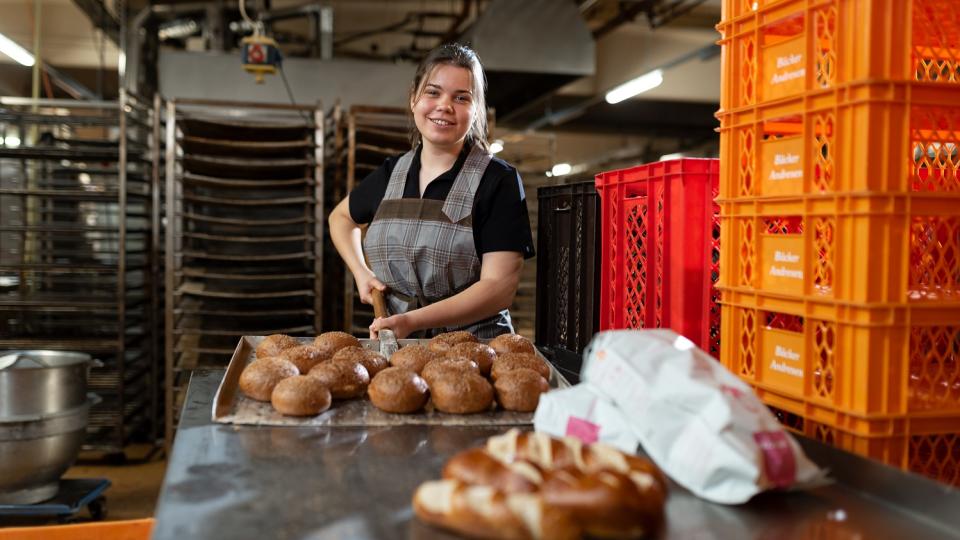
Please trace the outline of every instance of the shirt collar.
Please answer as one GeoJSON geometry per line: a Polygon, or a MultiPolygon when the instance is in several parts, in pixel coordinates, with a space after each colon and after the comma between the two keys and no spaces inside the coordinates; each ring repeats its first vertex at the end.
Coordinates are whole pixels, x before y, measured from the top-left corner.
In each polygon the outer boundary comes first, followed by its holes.
{"type": "MultiPolygon", "coordinates": [[[[465,142],[455,163],[450,169],[438,176],[435,180],[445,180],[454,181],[458,173],[463,167],[472,147],[469,142],[465,142]]],[[[422,145],[418,145],[410,168],[410,174],[419,179],[419,172],[421,168],[421,155],[422,145]]]]}

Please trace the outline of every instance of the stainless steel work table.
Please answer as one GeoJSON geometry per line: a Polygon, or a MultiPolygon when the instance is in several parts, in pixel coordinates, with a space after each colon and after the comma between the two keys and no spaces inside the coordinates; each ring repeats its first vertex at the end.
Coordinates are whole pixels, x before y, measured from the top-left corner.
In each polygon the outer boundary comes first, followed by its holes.
{"type": "MultiPolygon", "coordinates": [[[[409,500],[420,482],[438,478],[444,461],[458,451],[479,444],[502,429],[438,426],[412,426],[373,428],[335,428],[261,427],[212,424],[210,404],[224,371],[195,371],[188,389],[185,405],[156,512],[155,539],[210,539],[445,538],[443,532],[420,523],[413,515],[409,500]]],[[[667,508],[666,527],[657,537],[691,539],[775,539],[812,538],[838,540],[889,538],[960,538],[960,491],[806,440],[802,440],[810,458],[831,469],[839,482],[807,492],[765,494],[740,507],[715,505],[696,498],[681,488],[673,485],[667,508]]]]}

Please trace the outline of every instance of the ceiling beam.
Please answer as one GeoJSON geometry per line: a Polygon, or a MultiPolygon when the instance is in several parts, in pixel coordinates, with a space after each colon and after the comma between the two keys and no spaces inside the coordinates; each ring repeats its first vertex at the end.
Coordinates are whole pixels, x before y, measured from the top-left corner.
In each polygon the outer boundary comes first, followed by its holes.
{"type": "Polygon", "coordinates": [[[120,45],[120,23],[106,8],[101,0],[72,0],[89,19],[94,26],[102,31],[112,42],[118,46],[120,45]]]}

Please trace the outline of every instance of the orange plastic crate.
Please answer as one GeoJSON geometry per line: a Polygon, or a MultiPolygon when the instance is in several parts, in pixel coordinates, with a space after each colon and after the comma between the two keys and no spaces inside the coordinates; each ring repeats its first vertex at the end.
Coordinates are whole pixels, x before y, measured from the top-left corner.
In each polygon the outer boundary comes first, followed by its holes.
{"type": "Polygon", "coordinates": [[[66,525],[23,527],[0,528],[0,540],[146,540],[150,537],[155,521],[152,517],[138,520],[108,521],[66,525]]]}
{"type": "Polygon", "coordinates": [[[724,0],[723,21],[716,27],[723,37],[720,42],[724,46],[721,109],[730,110],[797,96],[803,93],[836,87],[850,82],[872,80],[901,81],[924,81],[945,84],[960,84],[960,13],[955,0],[724,0]]]}
{"type": "Polygon", "coordinates": [[[724,291],[721,322],[721,363],[748,383],[814,405],[873,420],[887,419],[904,415],[950,417],[960,425],[960,307],[950,308],[910,305],[868,308],[828,301],[792,300],[771,295],[724,291]]]}
{"type": "Polygon", "coordinates": [[[721,251],[719,289],[741,292],[764,292],[788,298],[818,301],[832,300],[864,305],[884,305],[909,303],[958,307],[960,303],[960,200],[932,195],[915,196],[841,196],[774,200],[721,202],[721,251]]]}
{"type": "Polygon", "coordinates": [[[868,420],[785,396],[773,391],[755,388],[758,395],[770,408],[781,423],[790,430],[833,446],[956,486],[960,486],[960,417],[905,417],[877,420],[868,420]]]}
{"type": "Polygon", "coordinates": [[[960,85],[948,87],[921,83],[874,83],[850,85],[795,101],[763,105],[727,113],[718,113],[721,123],[721,175],[720,198],[774,198],[841,193],[928,193],[947,194],[960,203],[960,85]]]}

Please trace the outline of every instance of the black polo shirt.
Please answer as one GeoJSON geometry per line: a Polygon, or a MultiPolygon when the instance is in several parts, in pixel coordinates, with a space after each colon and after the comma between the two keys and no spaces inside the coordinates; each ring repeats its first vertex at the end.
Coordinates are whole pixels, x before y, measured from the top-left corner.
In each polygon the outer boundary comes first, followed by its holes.
{"type": "MultiPolygon", "coordinates": [[[[482,176],[475,195],[473,209],[473,234],[478,257],[482,259],[484,253],[501,251],[513,251],[522,253],[525,258],[532,258],[535,254],[522,181],[517,170],[502,160],[494,157],[482,176]]],[[[392,173],[401,155],[386,159],[382,165],[371,173],[349,194],[349,209],[352,219],[359,224],[367,224],[371,222],[384,196],[392,173]]],[[[465,145],[453,167],[429,183],[423,195],[424,199],[445,200],[471,149],[465,145]]],[[[407,176],[402,198],[419,198],[420,150],[418,146],[407,176]]]]}

